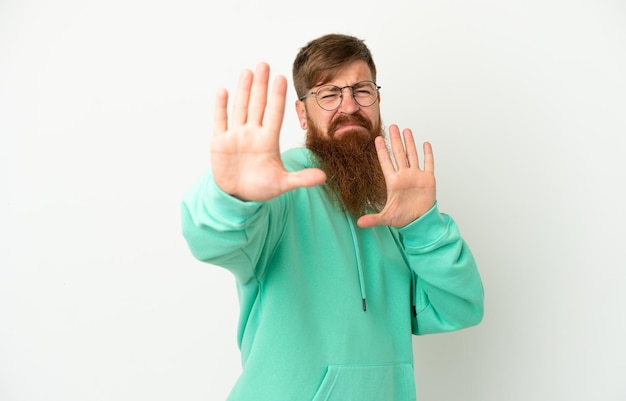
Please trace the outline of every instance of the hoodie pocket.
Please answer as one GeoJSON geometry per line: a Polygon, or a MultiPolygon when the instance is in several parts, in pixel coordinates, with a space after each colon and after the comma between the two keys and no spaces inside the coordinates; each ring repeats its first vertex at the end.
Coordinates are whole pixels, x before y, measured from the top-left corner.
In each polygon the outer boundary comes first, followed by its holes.
{"type": "Polygon", "coordinates": [[[367,365],[329,365],[321,384],[312,401],[415,401],[415,387],[412,364],[407,363],[401,364],[367,365]]]}

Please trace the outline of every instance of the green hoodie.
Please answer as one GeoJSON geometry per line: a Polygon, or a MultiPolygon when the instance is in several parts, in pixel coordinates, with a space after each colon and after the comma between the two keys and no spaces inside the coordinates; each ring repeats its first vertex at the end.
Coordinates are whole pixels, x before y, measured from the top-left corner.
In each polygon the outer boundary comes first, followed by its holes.
{"type": "MultiPolygon", "coordinates": [[[[451,217],[439,212],[436,205],[424,216],[400,229],[384,226],[360,229],[354,219],[332,204],[322,187],[296,189],[266,202],[243,202],[221,191],[208,173],[186,194],[182,209],[183,232],[192,253],[197,259],[226,268],[235,275],[240,305],[238,338],[243,370],[228,399],[234,401],[408,401],[416,398],[413,371],[412,335],[451,331],[479,324],[483,313],[483,288],[473,257],[451,217]]],[[[310,152],[304,149],[293,149],[282,154],[285,167],[292,172],[312,165],[310,152]]]]}

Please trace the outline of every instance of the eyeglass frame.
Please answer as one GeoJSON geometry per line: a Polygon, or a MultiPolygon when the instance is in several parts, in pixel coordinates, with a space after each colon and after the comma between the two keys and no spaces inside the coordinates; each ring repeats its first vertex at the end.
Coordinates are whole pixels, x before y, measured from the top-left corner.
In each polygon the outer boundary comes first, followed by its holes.
{"type": "Polygon", "coordinates": [[[368,80],[363,80],[356,83],[352,85],[348,85],[341,87],[335,85],[329,84],[325,84],[320,86],[317,91],[310,92],[300,97],[299,100],[303,101],[312,94],[315,98],[316,102],[321,109],[328,111],[333,111],[337,109],[342,106],[343,100],[343,90],[347,88],[351,88],[351,95],[354,101],[361,107],[369,107],[376,103],[376,99],[370,104],[366,106],[362,105],[356,98],[354,92],[354,88],[358,85],[364,83],[369,83],[373,84],[377,94],[380,90],[381,86],[377,85],[376,82],[368,80]],[[331,86],[339,89],[339,94],[340,100],[339,104],[335,107],[331,109],[327,109],[321,106],[317,98],[317,94],[320,88],[324,87],[326,86],[331,86]]]}

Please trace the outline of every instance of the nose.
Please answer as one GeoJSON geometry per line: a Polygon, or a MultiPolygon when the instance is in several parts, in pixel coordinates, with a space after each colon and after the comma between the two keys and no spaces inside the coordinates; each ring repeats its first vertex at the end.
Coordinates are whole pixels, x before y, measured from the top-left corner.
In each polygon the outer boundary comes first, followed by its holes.
{"type": "Polygon", "coordinates": [[[359,110],[360,107],[354,98],[353,93],[353,89],[349,86],[341,89],[341,93],[342,101],[339,108],[342,113],[348,114],[352,114],[359,110]]]}

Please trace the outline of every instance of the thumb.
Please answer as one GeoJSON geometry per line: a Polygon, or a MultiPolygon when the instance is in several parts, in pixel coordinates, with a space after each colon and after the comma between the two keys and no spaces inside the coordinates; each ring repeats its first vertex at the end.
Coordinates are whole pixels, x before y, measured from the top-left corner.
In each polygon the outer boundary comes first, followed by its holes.
{"type": "Polygon", "coordinates": [[[307,168],[305,169],[288,173],[287,174],[283,184],[283,191],[286,192],[297,188],[304,187],[309,187],[319,185],[325,182],[326,178],[326,174],[320,169],[314,168],[307,168]]]}
{"type": "Polygon", "coordinates": [[[361,228],[370,228],[379,225],[381,225],[380,220],[380,214],[368,214],[361,216],[357,221],[357,225],[361,228]]]}

